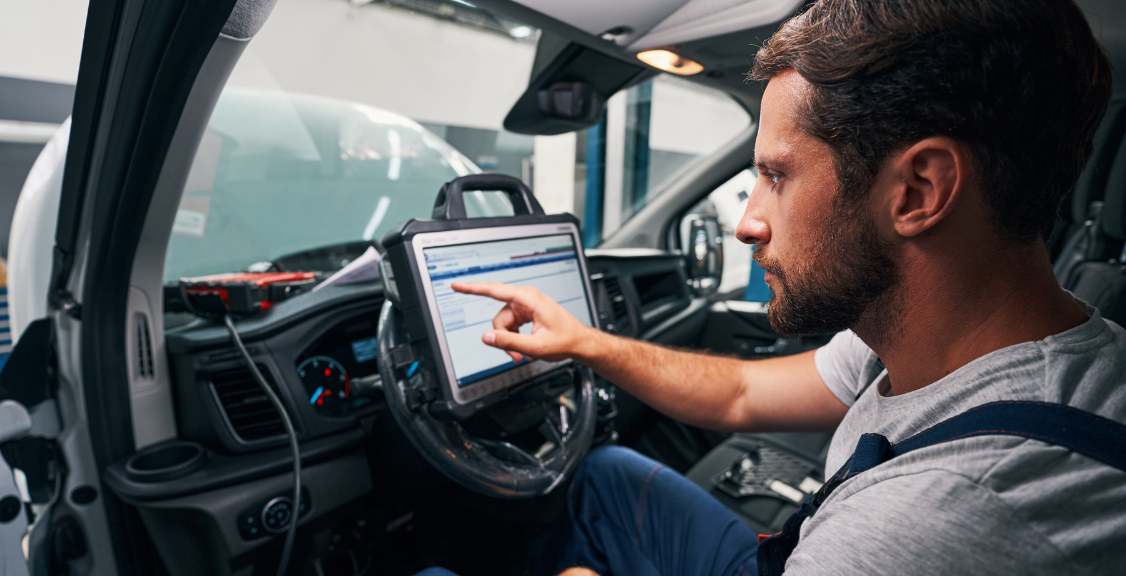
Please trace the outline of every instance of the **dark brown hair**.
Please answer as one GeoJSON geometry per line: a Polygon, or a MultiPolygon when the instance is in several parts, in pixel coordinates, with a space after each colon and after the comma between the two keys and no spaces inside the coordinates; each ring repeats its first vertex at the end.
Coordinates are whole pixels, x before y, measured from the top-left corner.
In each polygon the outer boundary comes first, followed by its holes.
{"type": "MultiPolygon", "coordinates": [[[[1047,236],[1062,200],[1092,153],[1094,132],[1107,106],[1112,91],[1110,65],[1078,7],[1070,0],[820,0],[790,20],[759,50],[750,78],[763,81],[791,68],[813,85],[802,129],[830,144],[843,195],[866,196],[883,161],[898,149],[930,136],[948,136],[969,146],[993,219],[1004,238],[1023,243],[1047,236]]],[[[838,198],[847,205],[859,198],[838,198]]]]}

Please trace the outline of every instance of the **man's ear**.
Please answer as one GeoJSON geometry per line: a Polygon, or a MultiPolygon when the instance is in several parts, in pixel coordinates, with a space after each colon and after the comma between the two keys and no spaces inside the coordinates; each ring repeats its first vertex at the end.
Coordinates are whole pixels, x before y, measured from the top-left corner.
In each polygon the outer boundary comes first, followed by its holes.
{"type": "Polygon", "coordinates": [[[894,176],[900,183],[891,202],[893,226],[899,235],[905,237],[914,237],[932,228],[947,217],[956,204],[960,202],[971,176],[971,163],[964,145],[952,139],[944,137],[933,137],[919,141],[894,157],[890,165],[894,176]]]}

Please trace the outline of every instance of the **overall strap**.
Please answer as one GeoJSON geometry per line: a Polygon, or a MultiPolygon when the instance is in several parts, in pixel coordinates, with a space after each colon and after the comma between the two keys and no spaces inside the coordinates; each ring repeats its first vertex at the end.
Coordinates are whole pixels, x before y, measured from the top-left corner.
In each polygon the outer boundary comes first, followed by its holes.
{"type": "Polygon", "coordinates": [[[785,564],[798,542],[801,524],[814,514],[833,491],[846,480],[893,458],[921,448],[964,438],[991,435],[1004,435],[1024,437],[1063,447],[1126,472],[1126,425],[1100,416],[1061,404],[1025,401],[1000,401],[981,405],[943,421],[893,446],[882,434],[863,434],[852,456],[838,471],[787,520],[781,532],[761,540],[758,555],[759,574],[764,576],[782,574],[785,564]]]}
{"type": "Polygon", "coordinates": [[[1063,447],[1126,472],[1126,425],[1097,415],[1062,404],[1026,401],[1000,401],[981,405],[939,423],[892,446],[883,435],[866,434],[861,437],[850,463],[848,477],[854,476],[892,458],[922,448],[964,438],[989,435],[1003,435],[1024,437],[1063,447]]]}

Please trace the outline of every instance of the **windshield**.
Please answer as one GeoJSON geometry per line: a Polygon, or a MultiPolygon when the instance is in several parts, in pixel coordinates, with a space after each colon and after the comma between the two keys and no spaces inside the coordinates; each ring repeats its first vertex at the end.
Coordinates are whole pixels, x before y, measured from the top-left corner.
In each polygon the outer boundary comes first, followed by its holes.
{"type": "MultiPolygon", "coordinates": [[[[285,269],[333,272],[346,264],[397,225],[410,218],[429,218],[440,186],[457,176],[485,171],[513,176],[527,184],[547,213],[572,213],[582,222],[587,247],[596,246],[688,166],[704,158],[747,126],[750,118],[727,94],[663,75],[612,97],[599,124],[587,130],[554,136],[516,134],[503,129],[504,119],[529,84],[539,45],[549,49],[559,42],[532,27],[458,0],[375,0],[368,2],[325,2],[321,0],[288,0],[277,4],[262,30],[248,43],[217,103],[192,165],[169,243],[164,270],[164,281],[218,273],[285,269]]],[[[465,199],[470,217],[512,215],[508,198],[496,193],[475,193],[465,199]]]]}
{"type": "MultiPolygon", "coordinates": [[[[443,140],[407,117],[366,105],[327,98],[251,89],[227,88],[219,100],[194,161],[175,222],[165,270],[165,280],[241,269],[308,249],[381,237],[394,225],[412,217],[427,217],[440,185],[460,175],[480,172],[479,168],[443,140]]],[[[502,197],[478,193],[467,201],[467,207],[474,216],[511,214],[511,207],[502,197]]]]}

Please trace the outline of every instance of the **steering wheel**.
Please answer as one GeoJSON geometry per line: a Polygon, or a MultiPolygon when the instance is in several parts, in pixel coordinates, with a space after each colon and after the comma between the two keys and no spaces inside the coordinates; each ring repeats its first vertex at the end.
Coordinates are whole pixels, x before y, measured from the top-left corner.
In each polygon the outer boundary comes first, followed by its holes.
{"type": "Polygon", "coordinates": [[[378,322],[379,367],[388,408],[410,441],[428,462],[452,480],[474,491],[499,498],[526,498],[547,494],[566,480],[587,453],[596,427],[596,410],[593,386],[593,374],[590,369],[576,364],[570,365],[570,390],[562,394],[533,396],[531,400],[548,409],[538,431],[548,440],[532,453],[502,439],[475,437],[460,422],[437,418],[430,413],[430,402],[441,395],[427,359],[429,355],[415,351],[406,335],[401,317],[389,298],[383,305],[378,322]]]}

